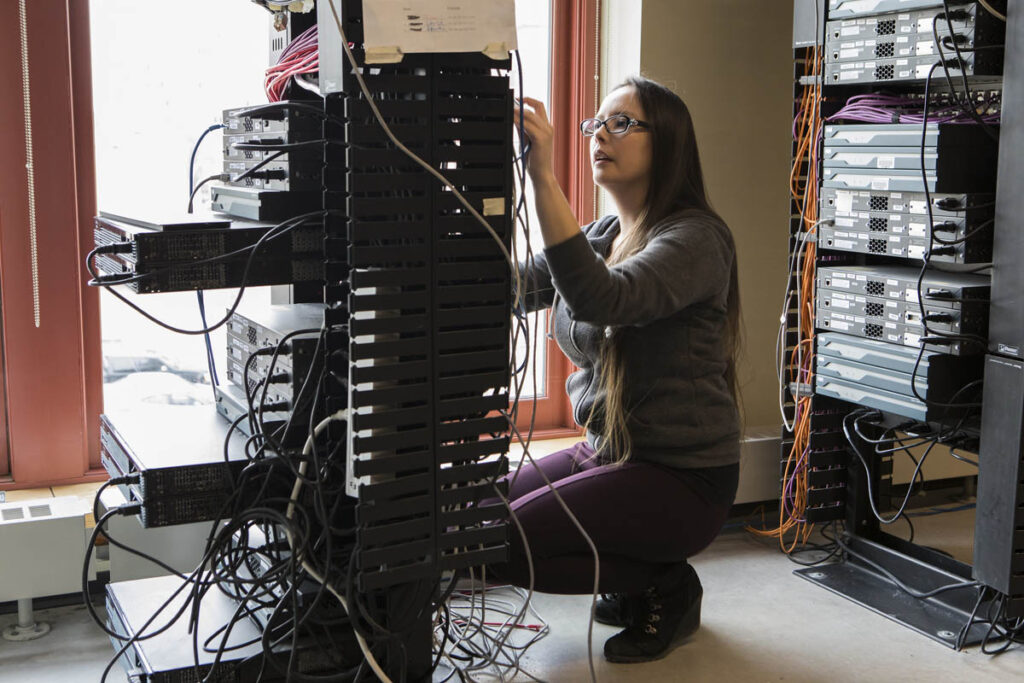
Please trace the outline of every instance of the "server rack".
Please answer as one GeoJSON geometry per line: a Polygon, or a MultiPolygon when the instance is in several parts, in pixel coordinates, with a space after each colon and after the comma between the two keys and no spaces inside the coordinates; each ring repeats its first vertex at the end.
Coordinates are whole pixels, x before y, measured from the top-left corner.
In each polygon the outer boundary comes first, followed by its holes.
{"type": "MultiPolygon", "coordinates": [[[[872,454],[869,440],[882,437],[886,428],[907,427],[909,420],[897,394],[886,395],[908,363],[905,352],[870,345],[866,316],[839,335],[818,326],[806,354],[797,354],[799,340],[807,341],[806,312],[794,307],[785,313],[783,385],[787,422],[795,426],[801,413],[809,415],[809,434],[784,430],[783,479],[790,477],[794,442],[804,450],[803,517],[807,523],[840,520],[845,524],[841,562],[796,570],[798,575],[954,648],[985,641],[985,630],[972,616],[995,605],[1010,619],[1024,615],[1024,466],[1021,346],[1020,205],[1024,182],[1019,151],[1024,128],[1024,68],[1024,5],[1010,1],[1005,40],[993,39],[987,17],[985,38],[993,51],[1006,52],[1003,78],[971,79],[972,88],[1001,95],[1002,113],[999,138],[998,185],[994,185],[994,162],[971,181],[989,179],[968,189],[964,178],[912,188],[942,163],[935,156],[922,160],[916,182],[898,170],[906,159],[897,147],[838,161],[819,144],[794,174],[797,180],[822,189],[822,224],[795,203],[789,237],[794,263],[813,258],[815,268],[851,271],[913,258],[912,253],[869,247],[873,231],[907,235],[907,227],[924,224],[915,237],[927,239],[926,251],[946,242],[932,238],[940,227],[956,233],[950,241],[962,247],[966,233],[993,238],[991,290],[983,290],[970,305],[987,308],[992,321],[986,359],[982,329],[962,336],[960,352],[974,368],[951,365],[950,341],[933,336],[897,340],[926,357],[926,372],[919,374],[920,358],[902,391],[919,391],[930,373],[962,373],[953,385],[978,387],[984,363],[984,389],[979,410],[965,410],[956,433],[978,453],[979,479],[974,567],[885,532],[875,512],[890,505],[892,456],[872,454]],[[885,215],[894,192],[868,180],[868,187],[842,187],[827,168],[852,161],[864,174],[890,175],[908,186],[899,188],[898,209],[885,224],[873,219],[885,215]],[[872,398],[824,390],[844,369],[872,398]],[[877,408],[867,433],[849,434],[849,417],[865,406],[877,408]],[[990,590],[934,590],[973,580],[990,590]],[[893,575],[923,598],[893,589],[893,575]],[[957,221],[940,222],[949,207],[960,209],[957,221]],[[976,192],[958,201],[936,192],[976,192]],[[845,351],[857,362],[831,366],[845,351]],[[932,192],[930,208],[926,198],[915,195],[926,187],[932,192]],[[836,216],[853,222],[845,227],[836,224],[836,216]],[[932,228],[919,216],[934,216],[932,228]]],[[[906,83],[892,84],[890,75],[865,73],[844,86],[824,64],[841,56],[823,54],[842,35],[829,36],[824,29],[845,26],[862,32],[919,15],[929,19],[944,11],[943,3],[912,0],[808,0],[795,3],[794,45],[797,62],[795,101],[814,96],[822,118],[836,113],[849,96],[901,85],[909,98],[924,96],[923,72],[907,76],[906,83]]],[[[814,297],[818,307],[834,303],[887,317],[885,283],[879,292],[843,293],[814,297]]],[[[956,16],[978,18],[978,3],[950,3],[956,16]]],[[[964,251],[949,250],[945,262],[970,263],[964,251]]],[[[923,292],[908,287],[905,301],[916,304],[923,292]]],[[[966,297],[950,297],[944,305],[968,305],[966,297]]],[[[787,486],[782,493],[784,506],[795,502],[787,486]]],[[[926,410],[915,418],[923,424],[934,420],[926,410]]],[[[976,109],[986,114],[988,102],[979,100],[976,109]]],[[[922,148],[928,143],[927,132],[919,134],[922,148]]],[[[832,318],[816,310],[818,322],[832,318]]],[[[990,247],[973,245],[982,255],[990,247]]],[[[975,148],[970,155],[985,164],[975,148]]],[[[956,316],[942,315],[946,325],[956,316]]],[[[985,73],[1003,73],[994,66],[985,73]]]]}

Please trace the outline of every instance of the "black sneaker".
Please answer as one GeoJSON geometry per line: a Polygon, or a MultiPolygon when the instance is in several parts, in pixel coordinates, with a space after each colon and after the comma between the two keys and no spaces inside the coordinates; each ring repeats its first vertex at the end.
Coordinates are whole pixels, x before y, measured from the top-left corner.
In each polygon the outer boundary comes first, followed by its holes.
{"type": "Polygon", "coordinates": [[[621,627],[629,626],[629,623],[626,612],[626,595],[621,593],[613,593],[611,594],[602,594],[600,599],[597,601],[594,615],[595,621],[602,624],[621,627]]]}
{"type": "Polygon", "coordinates": [[[639,596],[628,596],[625,601],[629,624],[623,631],[606,641],[604,648],[605,657],[609,662],[624,663],[646,662],[662,658],[678,643],[698,630],[700,623],[700,613],[703,591],[698,577],[692,567],[685,563],[672,568],[668,574],[639,596]]]}

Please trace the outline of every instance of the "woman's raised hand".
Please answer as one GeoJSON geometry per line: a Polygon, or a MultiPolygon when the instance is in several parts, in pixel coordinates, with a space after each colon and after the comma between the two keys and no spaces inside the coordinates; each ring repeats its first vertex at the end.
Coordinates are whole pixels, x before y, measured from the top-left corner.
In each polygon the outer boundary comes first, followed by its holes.
{"type": "Polygon", "coordinates": [[[549,121],[544,104],[538,100],[531,98],[525,97],[518,101],[514,114],[514,128],[519,131],[520,117],[521,112],[526,140],[522,143],[530,145],[529,151],[526,157],[526,166],[529,174],[534,183],[553,177],[553,129],[549,121]]]}

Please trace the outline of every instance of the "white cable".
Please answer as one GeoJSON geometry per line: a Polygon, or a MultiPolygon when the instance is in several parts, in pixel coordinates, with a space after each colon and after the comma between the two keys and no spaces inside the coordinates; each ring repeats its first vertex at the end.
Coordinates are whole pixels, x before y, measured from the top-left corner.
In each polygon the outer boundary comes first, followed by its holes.
{"type": "Polygon", "coordinates": [[[516,280],[516,295],[513,305],[518,305],[521,294],[521,289],[517,264],[500,237],[486,220],[465,198],[452,182],[404,145],[393,133],[380,112],[364,80],[359,66],[352,52],[333,0],[327,1],[341,39],[341,43],[366,102],[370,108],[382,129],[392,143],[409,158],[440,181],[466,208],[491,236],[495,240],[513,273],[516,280]]]}
{"type": "Polygon", "coordinates": [[[37,221],[35,197],[34,166],[33,134],[30,89],[30,80],[26,0],[19,0],[19,28],[23,93],[23,102],[26,160],[26,165],[30,256],[34,325],[38,329],[41,324],[40,287],[39,273],[37,221]]]}
{"type": "MultiPolygon", "coordinates": [[[[349,421],[349,409],[343,409],[329,416],[316,425],[312,434],[308,436],[303,448],[302,454],[304,458],[298,468],[298,474],[290,496],[285,517],[290,522],[294,514],[296,504],[301,491],[308,462],[305,458],[311,454],[317,437],[334,421],[349,421]]],[[[325,587],[340,603],[347,613],[350,613],[346,598],[312,566],[306,557],[302,557],[301,566],[311,578],[325,587]]],[[[353,627],[353,632],[361,650],[367,662],[373,671],[383,683],[391,683],[391,679],[387,676],[373,655],[367,643],[361,634],[353,627]]],[[[292,553],[298,556],[289,527],[285,527],[285,533],[292,553]]]]}
{"type": "Polygon", "coordinates": [[[1004,22],[1008,21],[1007,20],[1007,16],[1003,14],[994,9],[994,7],[986,0],[978,0],[979,4],[980,4],[992,15],[996,18],[1004,22]]]}
{"type": "MultiPolygon", "coordinates": [[[[786,419],[783,396],[789,389],[785,382],[786,356],[785,338],[787,329],[786,323],[794,289],[799,290],[799,286],[792,287],[795,278],[799,283],[800,274],[799,265],[811,235],[816,233],[817,228],[823,224],[832,222],[832,219],[823,219],[816,222],[809,230],[800,232],[798,241],[793,251],[790,255],[790,263],[786,283],[786,288],[780,320],[779,333],[776,340],[776,368],[780,390],[778,396],[781,419],[786,430],[792,432],[795,427],[795,422],[791,425],[786,419]]],[[[797,344],[801,343],[800,321],[802,320],[802,307],[798,307],[797,344]]],[[[796,381],[799,386],[799,373],[796,381]]]]}

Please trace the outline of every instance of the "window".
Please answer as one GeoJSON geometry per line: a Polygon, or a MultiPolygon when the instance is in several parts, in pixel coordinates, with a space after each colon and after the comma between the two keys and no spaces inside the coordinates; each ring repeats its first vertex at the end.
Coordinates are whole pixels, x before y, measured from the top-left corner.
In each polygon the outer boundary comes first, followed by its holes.
{"type": "MultiPolygon", "coordinates": [[[[107,478],[99,459],[99,423],[104,385],[125,381],[114,374],[155,374],[179,385],[152,394],[171,404],[204,400],[208,392],[185,391],[181,384],[203,385],[205,350],[195,339],[153,337],[142,343],[129,325],[153,326],[133,316],[112,320],[113,307],[105,306],[102,333],[99,292],[85,286],[84,258],[91,248],[97,189],[103,209],[110,198],[166,199],[175,206],[187,187],[186,160],[199,133],[218,118],[219,108],[262,100],[258,68],[252,81],[234,77],[237,64],[266,64],[266,15],[244,2],[210,3],[200,15],[180,7],[120,0],[92,3],[76,0],[13,0],[0,4],[0,37],[8,65],[1,77],[9,95],[0,105],[0,306],[3,352],[0,362],[5,391],[0,393],[0,488],[54,485],[107,478]],[[129,94],[148,91],[150,105],[142,108],[129,94]],[[170,79],[186,84],[185,95],[166,87],[170,79]],[[29,107],[25,108],[21,65],[25,64],[29,107]],[[201,64],[199,50],[224,50],[201,64]],[[93,58],[106,75],[93,81],[93,58]],[[143,167],[134,152],[150,153],[143,167]],[[103,362],[102,339],[107,336],[107,363],[103,362]]],[[[593,111],[596,0],[550,0],[550,28],[546,29],[530,0],[521,0],[526,43],[550,30],[550,109],[558,134],[555,169],[581,222],[592,219],[593,192],[575,124],[593,111]]],[[[569,365],[552,341],[546,341],[538,403],[537,435],[574,428],[563,386],[569,365]]],[[[198,323],[194,294],[139,297],[154,313],[173,319],[187,315],[198,323]]],[[[201,177],[219,168],[219,145],[208,139],[199,153],[196,175],[201,177]]],[[[527,90],[536,95],[545,77],[530,75],[527,90]]],[[[207,311],[224,310],[211,293],[207,311]]],[[[532,51],[528,73],[538,61],[532,51]]],[[[127,200],[116,208],[132,210],[127,200]]],[[[215,354],[224,345],[214,339],[215,354]]]]}
{"type": "MultiPolygon", "coordinates": [[[[597,38],[598,0],[551,0],[550,73],[550,97],[548,110],[555,132],[554,162],[556,175],[579,221],[584,224],[594,218],[594,190],[589,167],[587,147],[577,130],[579,121],[592,115],[596,108],[597,38]]],[[[579,434],[564,387],[565,381],[572,368],[553,340],[540,336],[545,345],[544,370],[544,387],[537,390],[535,435],[540,437],[579,434]]],[[[527,429],[532,418],[532,402],[523,401],[517,423],[520,430],[527,429]]],[[[536,229],[536,249],[541,249],[539,229],[536,229]]],[[[524,65],[528,75],[530,66],[524,65]]]]}

